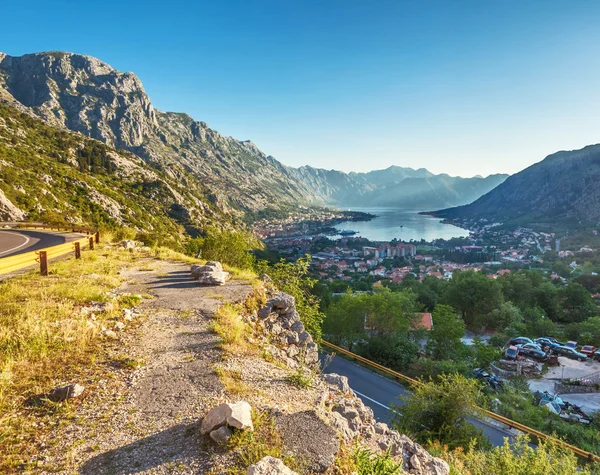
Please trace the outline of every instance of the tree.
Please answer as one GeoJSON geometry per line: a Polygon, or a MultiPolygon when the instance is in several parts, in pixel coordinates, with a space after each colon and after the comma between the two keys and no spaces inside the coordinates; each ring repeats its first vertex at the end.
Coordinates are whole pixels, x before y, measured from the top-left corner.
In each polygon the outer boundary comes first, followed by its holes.
{"type": "Polygon", "coordinates": [[[497,309],[493,310],[490,315],[488,324],[492,329],[499,330],[504,330],[510,328],[515,328],[523,324],[523,317],[521,311],[512,302],[505,302],[497,309]]]}
{"type": "Polygon", "coordinates": [[[580,322],[593,316],[598,313],[598,309],[590,293],[579,283],[569,283],[561,293],[564,312],[564,320],[571,322],[580,322]]]}
{"type": "Polygon", "coordinates": [[[502,302],[502,297],[501,286],[496,281],[489,278],[481,273],[473,271],[455,271],[452,278],[449,283],[444,299],[444,303],[451,305],[460,312],[467,326],[473,328],[480,328],[487,323],[486,319],[487,315],[500,306],[502,302]]]}
{"type": "Polygon", "coordinates": [[[412,394],[400,397],[403,405],[393,407],[397,413],[392,422],[395,429],[414,438],[420,443],[428,443],[434,440],[447,445],[452,449],[458,447],[469,447],[472,443],[482,446],[487,444],[482,432],[470,423],[468,419],[476,415],[474,407],[481,396],[480,388],[477,381],[457,374],[440,376],[437,382],[425,382],[415,387],[412,394]]]}
{"type": "Polygon", "coordinates": [[[359,343],[357,352],[362,356],[378,363],[388,368],[398,371],[402,371],[408,367],[417,357],[417,353],[419,349],[418,345],[412,342],[405,337],[401,336],[388,335],[381,337],[372,337],[365,341],[359,343]]]}
{"type": "Polygon", "coordinates": [[[452,307],[445,305],[438,305],[432,313],[433,327],[428,336],[428,349],[436,359],[450,359],[459,352],[463,344],[461,340],[465,331],[465,325],[452,307]]]}
{"type": "Polygon", "coordinates": [[[497,360],[501,356],[502,352],[499,348],[489,344],[484,343],[479,337],[475,337],[471,349],[473,356],[473,366],[485,369],[489,367],[493,361],[497,360]]]}

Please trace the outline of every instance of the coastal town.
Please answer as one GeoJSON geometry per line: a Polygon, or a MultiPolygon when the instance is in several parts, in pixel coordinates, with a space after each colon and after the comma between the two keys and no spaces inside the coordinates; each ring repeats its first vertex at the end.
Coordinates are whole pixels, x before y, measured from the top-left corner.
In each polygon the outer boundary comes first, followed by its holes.
{"type": "MultiPolygon", "coordinates": [[[[456,270],[484,271],[489,278],[494,279],[509,272],[525,268],[536,268],[548,273],[552,279],[565,281],[565,275],[553,271],[552,263],[544,263],[545,253],[551,253],[557,259],[573,259],[567,264],[571,273],[581,266],[577,258],[595,253],[596,249],[589,247],[561,249],[561,239],[553,232],[538,232],[530,228],[520,227],[508,230],[500,223],[481,220],[475,223],[452,223],[464,226],[470,232],[468,238],[456,238],[449,240],[437,239],[430,242],[422,241],[401,242],[396,240],[389,242],[372,241],[354,234],[353,230],[340,230],[334,226],[340,222],[348,220],[341,214],[324,213],[309,220],[291,218],[261,227],[258,234],[263,238],[269,249],[275,251],[290,262],[305,255],[311,255],[313,277],[325,282],[343,281],[351,284],[365,280],[371,283],[382,280],[388,280],[393,283],[400,283],[409,275],[420,281],[427,277],[449,280],[456,270]]],[[[591,230],[591,236],[597,236],[597,230],[591,230]]]]}

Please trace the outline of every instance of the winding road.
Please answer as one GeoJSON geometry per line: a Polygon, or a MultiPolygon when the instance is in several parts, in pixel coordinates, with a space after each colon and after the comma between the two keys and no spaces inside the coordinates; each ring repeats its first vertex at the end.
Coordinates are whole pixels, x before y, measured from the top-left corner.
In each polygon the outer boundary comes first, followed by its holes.
{"type": "MultiPolygon", "coordinates": [[[[363,403],[373,410],[376,420],[380,422],[390,422],[393,415],[391,406],[403,404],[397,397],[410,394],[403,386],[392,380],[375,373],[343,358],[335,356],[323,371],[327,373],[336,373],[347,377],[351,388],[362,399],[363,403]]],[[[503,446],[505,437],[513,442],[514,434],[478,419],[472,419],[471,423],[482,429],[485,435],[493,446],[503,446]]]]}
{"type": "Polygon", "coordinates": [[[78,239],[83,236],[83,234],[68,232],[55,232],[31,230],[8,228],[0,229],[0,258],[3,258],[45,248],[78,239]]]}

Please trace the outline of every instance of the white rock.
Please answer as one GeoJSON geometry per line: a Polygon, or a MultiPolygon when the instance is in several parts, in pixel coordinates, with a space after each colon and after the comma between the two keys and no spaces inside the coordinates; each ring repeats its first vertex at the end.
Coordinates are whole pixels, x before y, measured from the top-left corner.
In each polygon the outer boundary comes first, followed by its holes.
{"type": "Polygon", "coordinates": [[[232,427],[243,430],[253,430],[252,415],[252,409],[249,403],[243,401],[239,401],[233,404],[227,404],[228,409],[226,420],[227,424],[232,427]]]}
{"type": "Polygon", "coordinates": [[[81,395],[85,389],[85,387],[75,383],[56,387],[51,390],[49,394],[49,398],[53,401],[64,401],[64,400],[77,397],[81,395]]]}
{"type": "Polygon", "coordinates": [[[290,469],[284,464],[282,460],[270,456],[266,456],[258,462],[248,468],[246,475],[299,475],[290,469]]]}
{"type": "Polygon", "coordinates": [[[125,328],[125,324],[121,322],[116,322],[114,326],[114,329],[118,331],[124,330],[125,328]]]}

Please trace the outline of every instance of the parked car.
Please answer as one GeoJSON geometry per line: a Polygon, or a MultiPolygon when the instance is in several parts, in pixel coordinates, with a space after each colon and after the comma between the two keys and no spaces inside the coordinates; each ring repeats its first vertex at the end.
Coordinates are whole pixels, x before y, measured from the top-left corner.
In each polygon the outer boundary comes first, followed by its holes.
{"type": "Polygon", "coordinates": [[[532,348],[531,345],[517,345],[518,350],[518,354],[525,356],[540,362],[544,362],[548,360],[547,354],[541,350],[537,348],[532,348]]]}
{"type": "Polygon", "coordinates": [[[505,358],[509,360],[516,360],[519,352],[519,349],[515,346],[509,346],[505,353],[505,358]]]}
{"type": "Polygon", "coordinates": [[[543,348],[548,347],[552,348],[556,346],[564,346],[564,344],[551,337],[542,337],[534,340],[534,344],[535,343],[539,345],[543,348]]]}
{"type": "Polygon", "coordinates": [[[572,348],[565,346],[559,346],[552,349],[553,352],[558,355],[567,357],[572,359],[576,359],[580,361],[584,361],[587,360],[587,355],[579,352],[572,348]]]}
{"type": "Polygon", "coordinates": [[[581,348],[580,352],[587,355],[589,357],[593,357],[596,352],[598,349],[595,347],[591,345],[585,345],[581,348]]]}
{"type": "Polygon", "coordinates": [[[569,341],[563,346],[577,350],[577,342],[573,341],[569,341]]]}
{"type": "Polygon", "coordinates": [[[528,343],[531,344],[533,343],[533,340],[530,339],[525,337],[517,337],[515,338],[514,338],[509,341],[509,345],[526,344],[528,343]]]}
{"type": "Polygon", "coordinates": [[[599,349],[593,354],[592,358],[597,361],[600,361],[600,349],[599,349]]]}
{"type": "Polygon", "coordinates": [[[516,346],[520,348],[529,349],[535,350],[542,351],[542,346],[536,343],[526,343],[528,344],[516,345],[516,346]]]}
{"type": "Polygon", "coordinates": [[[491,374],[484,370],[480,368],[475,368],[473,371],[475,378],[486,381],[491,388],[495,390],[501,389],[503,386],[503,382],[495,375],[491,374]]]}

